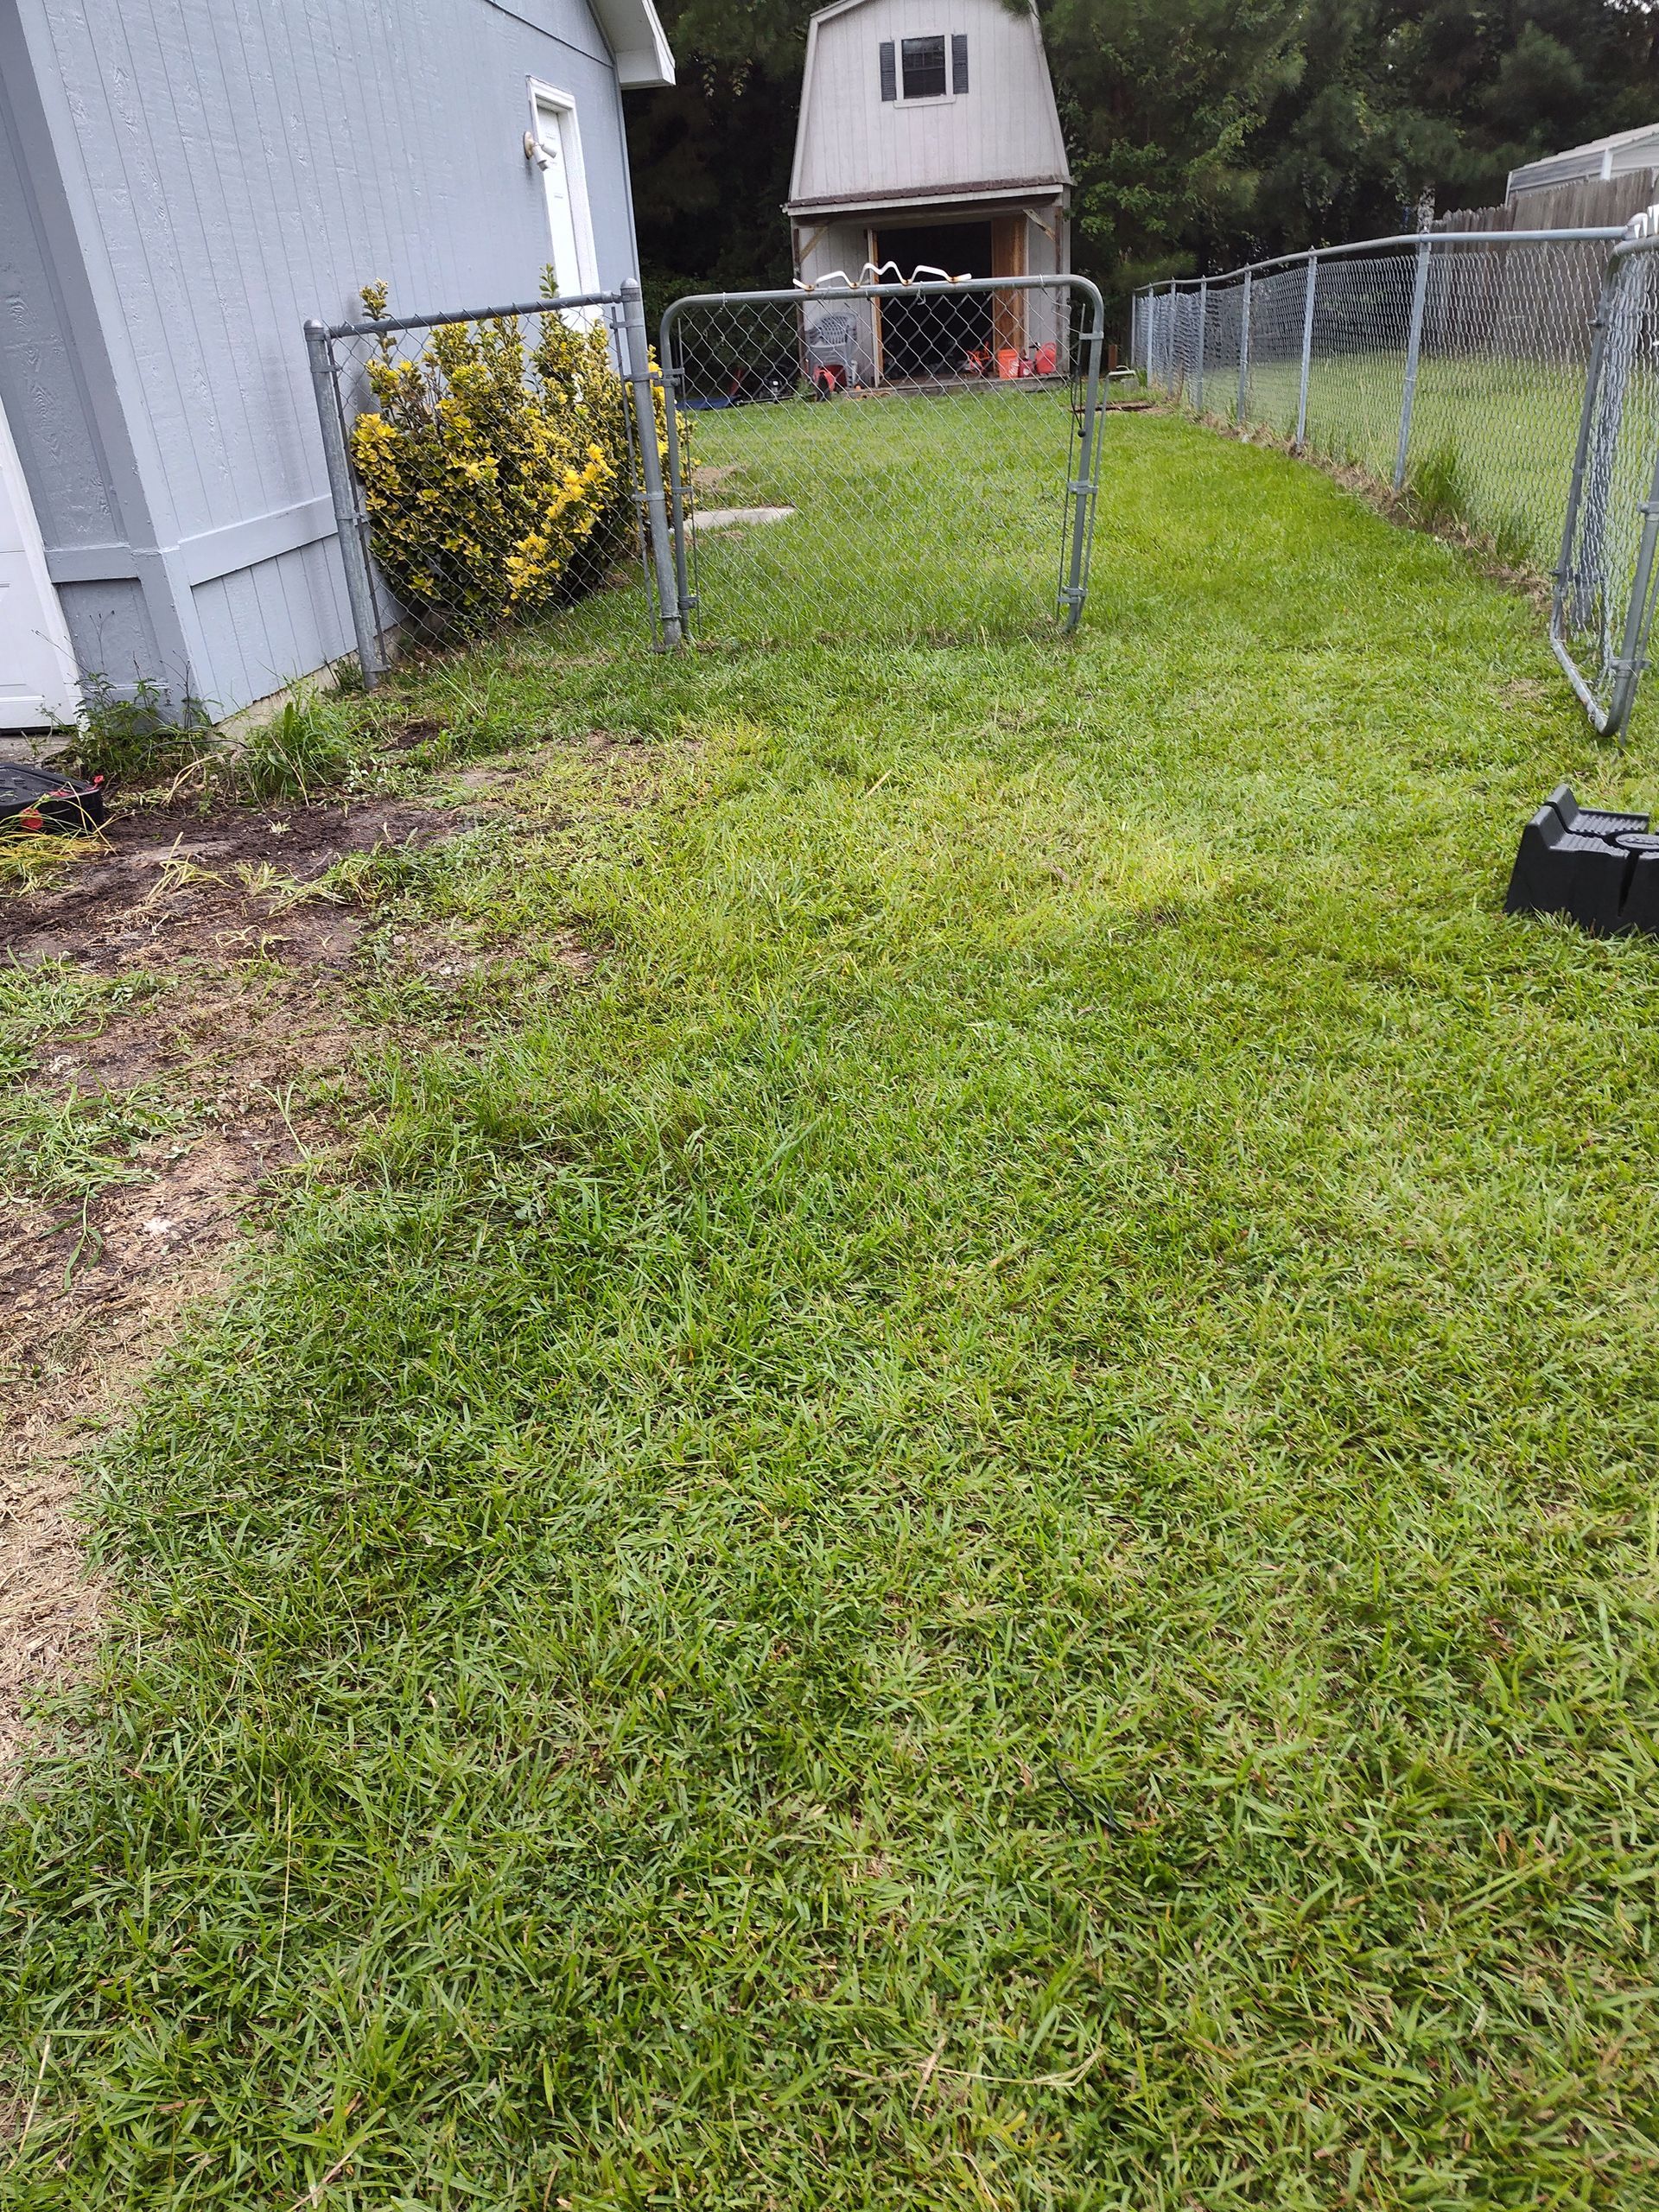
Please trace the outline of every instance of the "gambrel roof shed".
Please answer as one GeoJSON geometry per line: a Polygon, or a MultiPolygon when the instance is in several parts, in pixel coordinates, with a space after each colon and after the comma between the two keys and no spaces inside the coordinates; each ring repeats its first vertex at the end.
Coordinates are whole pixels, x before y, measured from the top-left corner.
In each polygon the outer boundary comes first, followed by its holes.
{"type": "Polygon", "coordinates": [[[1506,194],[1509,205],[1535,193],[1582,181],[1609,181],[1618,177],[1659,168],[1659,122],[1598,139],[1533,162],[1510,172],[1506,194]]]}
{"type": "Polygon", "coordinates": [[[840,0],[811,17],[788,212],[796,219],[937,205],[993,207],[1037,194],[1053,201],[1071,182],[1036,10],[1014,11],[1000,0],[840,0]]]}

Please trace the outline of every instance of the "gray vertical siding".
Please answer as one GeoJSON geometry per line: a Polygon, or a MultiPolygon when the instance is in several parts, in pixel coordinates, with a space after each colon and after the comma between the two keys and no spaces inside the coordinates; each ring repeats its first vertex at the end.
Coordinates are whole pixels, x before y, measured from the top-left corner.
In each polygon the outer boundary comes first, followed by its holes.
{"type": "Polygon", "coordinates": [[[48,253],[19,130],[3,76],[0,78],[0,396],[33,486],[37,515],[49,543],[79,545],[113,543],[121,527],[96,446],[64,312],[48,253]]]}
{"type": "MultiPolygon", "coordinates": [[[[226,712],[346,651],[350,635],[327,536],[333,529],[300,327],[306,316],[347,317],[365,281],[387,281],[395,306],[416,313],[533,295],[550,251],[542,181],[521,151],[531,76],[575,96],[601,283],[613,286],[636,265],[621,108],[611,58],[584,0],[0,0],[16,9],[148,501],[149,521],[196,694],[226,712]]],[[[98,527],[99,469],[56,488],[49,416],[28,405],[22,431],[50,550],[89,540],[64,536],[60,511],[79,499],[88,530],[98,527]]],[[[50,344],[49,320],[29,307],[24,346],[50,344]]],[[[82,594],[99,580],[76,570],[82,594]]]]}
{"type": "Polygon", "coordinates": [[[117,683],[184,667],[186,658],[164,572],[156,556],[144,494],[55,154],[15,0],[0,0],[0,391],[46,543],[52,572],[82,667],[108,671],[117,683]]]}

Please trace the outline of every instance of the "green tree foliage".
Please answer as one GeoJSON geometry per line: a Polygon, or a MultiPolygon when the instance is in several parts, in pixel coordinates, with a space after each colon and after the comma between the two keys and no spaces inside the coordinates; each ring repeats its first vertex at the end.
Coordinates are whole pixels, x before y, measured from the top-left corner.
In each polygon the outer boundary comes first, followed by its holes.
{"type": "Polygon", "coordinates": [[[671,89],[629,98],[629,136],[643,276],[652,321],[669,297],[702,286],[732,289],[789,283],[791,273],[790,233],[785,214],[810,0],[671,0],[660,10],[677,57],[677,81],[671,89]]]}
{"type": "MultiPolygon", "coordinates": [[[[1039,0],[1077,185],[1076,261],[1119,289],[1142,279],[1397,226],[1427,193],[1444,209],[1499,199],[1510,167],[1573,142],[1659,119],[1659,7],[1651,0],[1039,0]]],[[[681,66],[677,86],[634,102],[631,129],[642,254],[653,292],[788,280],[790,233],[785,215],[810,0],[671,0],[663,13],[681,66]]]]}
{"type": "Polygon", "coordinates": [[[1303,72],[1304,0],[1053,0],[1045,16],[1045,31],[1077,189],[1074,209],[1080,264],[1133,278],[1180,250],[1239,236],[1250,227],[1258,185],[1251,143],[1269,109],[1293,95],[1303,72]]]}
{"type": "Polygon", "coordinates": [[[1293,95],[1269,105],[1251,138],[1261,169],[1253,219],[1236,242],[1291,247],[1391,226],[1426,194],[1444,211],[1499,200],[1510,168],[1573,143],[1659,120],[1659,15],[1630,0],[1312,0],[1305,8],[1304,71],[1293,95]]]}

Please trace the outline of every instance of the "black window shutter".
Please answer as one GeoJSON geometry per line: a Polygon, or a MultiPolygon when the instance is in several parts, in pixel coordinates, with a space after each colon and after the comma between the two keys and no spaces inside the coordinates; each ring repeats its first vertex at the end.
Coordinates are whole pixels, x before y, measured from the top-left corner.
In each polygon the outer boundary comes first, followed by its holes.
{"type": "Polygon", "coordinates": [[[880,43],[880,99],[884,101],[894,101],[897,96],[896,69],[896,52],[894,41],[888,41],[880,43]]]}
{"type": "Polygon", "coordinates": [[[955,34],[951,37],[952,92],[957,95],[966,94],[969,91],[968,41],[965,35],[955,34]]]}

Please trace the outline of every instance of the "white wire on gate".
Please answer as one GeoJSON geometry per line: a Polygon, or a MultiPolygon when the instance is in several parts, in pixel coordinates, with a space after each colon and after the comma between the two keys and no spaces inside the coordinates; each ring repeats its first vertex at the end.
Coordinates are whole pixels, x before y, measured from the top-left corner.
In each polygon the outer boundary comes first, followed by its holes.
{"type": "Polygon", "coordinates": [[[935,281],[950,284],[967,283],[974,281],[968,271],[954,276],[932,264],[917,264],[907,278],[897,263],[888,259],[879,265],[867,260],[857,279],[850,278],[839,268],[815,279],[793,278],[794,288],[805,296],[830,290],[855,291],[862,287],[890,281],[902,285],[925,281],[935,281]]]}

